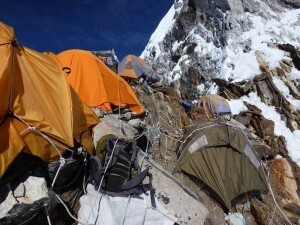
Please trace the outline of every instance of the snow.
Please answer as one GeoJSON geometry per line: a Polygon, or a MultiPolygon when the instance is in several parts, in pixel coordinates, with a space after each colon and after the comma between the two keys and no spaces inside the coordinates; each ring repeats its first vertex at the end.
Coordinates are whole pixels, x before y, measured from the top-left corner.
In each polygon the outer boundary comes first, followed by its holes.
{"type": "Polygon", "coordinates": [[[285,97],[291,104],[293,106],[294,110],[299,110],[300,108],[300,100],[296,100],[290,93],[289,89],[279,77],[274,77],[276,76],[272,77],[273,82],[275,85],[281,92],[285,97]]]}
{"type": "Polygon", "coordinates": [[[197,91],[201,94],[205,93],[205,84],[201,84],[197,86],[197,91]]]}
{"type": "Polygon", "coordinates": [[[282,94],[287,95],[291,94],[290,93],[290,92],[288,88],[280,78],[274,76],[273,75],[272,80],[274,84],[282,94]]]}
{"type": "Polygon", "coordinates": [[[179,41],[175,41],[175,42],[172,47],[172,51],[175,52],[178,48],[183,42],[184,41],[177,42],[179,41]]]}
{"type": "Polygon", "coordinates": [[[293,67],[291,72],[288,74],[290,78],[294,80],[299,79],[300,79],[300,71],[293,67]]]}
{"type": "Polygon", "coordinates": [[[168,82],[170,83],[176,80],[180,79],[180,78],[182,74],[181,64],[184,63],[188,62],[189,60],[188,61],[188,57],[187,55],[183,55],[178,61],[176,65],[175,65],[173,69],[167,78],[168,82]]]}
{"type": "MultiPolygon", "coordinates": [[[[249,22],[252,24],[252,28],[242,33],[237,38],[238,41],[228,40],[228,44],[225,49],[227,57],[223,62],[220,73],[220,77],[227,80],[231,79],[236,82],[246,79],[251,80],[257,75],[261,73],[255,54],[256,50],[260,52],[264,61],[268,63],[270,70],[280,66],[279,62],[284,59],[290,59],[286,53],[276,47],[276,43],[290,43],[296,47],[300,47],[300,25],[299,21],[300,13],[300,9],[296,9],[283,12],[277,16],[273,16],[277,13],[271,13],[273,17],[265,18],[246,12],[244,20],[249,22]],[[250,43],[251,45],[249,51],[245,53],[244,45],[241,43],[250,43]]],[[[300,76],[299,72],[294,70],[291,76],[300,76]]]]}
{"type": "Polygon", "coordinates": [[[237,60],[235,64],[235,67],[232,72],[232,75],[234,79],[234,82],[238,82],[244,80],[252,80],[255,76],[260,74],[261,73],[256,58],[254,50],[253,52],[241,54],[239,58],[237,60]]]}
{"type": "Polygon", "coordinates": [[[213,83],[210,87],[207,92],[207,94],[212,94],[210,95],[214,94],[217,94],[218,90],[218,88],[217,84],[213,83]]]}
{"type": "MultiPolygon", "coordinates": [[[[174,41],[171,49],[163,49],[162,42],[168,31],[170,31],[174,25],[176,12],[174,5],[170,10],[151,37],[149,42],[142,55],[142,56],[149,55],[151,51],[156,50],[155,58],[161,60],[163,59],[166,66],[172,64],[172,68],[167,71],[165,75],[169,83],[170,82],[177,80],[184,74],[184,68],[191,66],[191,58],[195,57],[203,60],[201,66],[208,71],[214,71],[209,76],[213,77],[217,75],[220,78],[232,82],[238,82],[244,80],[251,80],[257,75],[261,74],[260,64],[267,63],[270,70],[276,70],[282,60],[292,61],[289,54],[277,48],[277,44],[289,43],[300,49],[300,9],[282,9],[275,12],[265,1],[257,1],[260,5],[261,11],[255,14],[247,13],[237,15],[233,20],[239,20],[238,24],[228,34],[227,45],[223,48],[217,48],[213,43],[214,33],[199,23],[191,30],[184,40],[174,41]],[[169,61],[169,51],[175,52],[185,43],[190,44],[195,42],[196,46],[192,55],[182,54],[177,63],[173,64],[169,61]],[[209,63],[205,65],[206,59],[211,59],[209,63]],[[158,56],[162,53],[162,57],[158,56]]],[[[255,105],[262,110],[262,116],[275,122],[275,135],[284,135],[287,148],[292,159],[300,165],[300,131],[298,130],[293,132],[289,129],[276,111],[274,106],[268,106],[262,102],[255,92],[248,95],[238,100],[233,100],[229,101],[230,106],[233,114],[238,114],[247,109],[243,102],[245,101],[255,105]]],[[[273,82],[291,104],[295,110],[300,109],[300,100],[296,99],[292,96],[288,87],[280,77],[273,77],[273,82]]],[[[293,67],[291,72],[287,74],[287,77],[294,80],[298,85],[300,81],[300,71],[293,67]]],[[[210,94],[216,94],[218,89],[217,85],[213,84],[206,93],[210,94]]],[[[196,88],[200,92],[204,92],[205,85],[200,85],[196,88]]],[[[188,45],[183,50],[184,54],[187,49],[188,45]]],[[[201,67],[199,71],[203,71],[201,67]]]]}
{"type": "Polygon", "coordinates": [[[154,47],[155,47],[156,53],[155,59],[156,58],[159,56],[160,52],[160,50],[159,43],[162,42],[166,35],[172,28],[175,22],[174,18],[176,10],[175,9],[174,5],[172,5],[172,6],[168,12],[160,22],[158,26],[154,32],[151,36],[148,44],[145,49],[142,53],[140,57],[144,59],[146,55],[150,54],[148,50],[154,47]]]}
{"type": "Polygon", "coordinates": [[[261,100],[257,94],[258,93],[250,93],[249,96],[244,96],[240,98],[241,101],[245,101],[256,106],[257,107],[261,110],[262,110],[262,115],[267,119],[271,120],[275,123],[275,127],[274,131],[275,135],[279,136],[281,135],[285,137],[287,149],[290,156],[299,166],[300,164],[300,130],[297,130],[293,132],[288,128],[287,128],[285,123],[281,118],[280,114],[276,112],[276,110],[274,106],[267,106],[265,103],[261,102],[261,100]]]}
{"type": "Polygon", "coordinates": [[[230,100],[228,101],[232,114],[233,115],[237,115],[244,111],[247,111],[248,110],[246,106],[245,105],[242,100],[230,100]]]}

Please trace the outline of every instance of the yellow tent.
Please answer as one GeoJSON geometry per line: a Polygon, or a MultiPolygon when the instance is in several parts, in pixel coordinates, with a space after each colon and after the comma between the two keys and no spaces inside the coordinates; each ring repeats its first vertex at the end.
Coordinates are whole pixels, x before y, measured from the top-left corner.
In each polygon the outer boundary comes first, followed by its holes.
{"type": "Polygon", "coordinates": [[[98,107],[108,111],[112,111],[114,106],[127,107],[133,112],[140,114],[144,112],[143,108],[140,104],[135,94],[129,84],[124,79],[117,75],[112,71],[98,58],[90,52],[82,50],[68,50],[57,55],[63,66],[71,68],[71,72],[68,76],[68,80],[83,102],[92,107],[98,107]]]}
{"type": "Polygon", "coordinates": [[[87,135],[88,130],[99,121],[91,117],[86,117],[85,122],[77,123],[81,130],[73,130],[73,121],[79,119],[72,115],[81,115],[79,114],[73,114],[73,111],[81,108],[80,102],[71,103],[73,98],[71,94],[70,87],[62,70],[60,65],[48,56],[19,45],[16,40],[13,29],[0,22],[0,94],[1,98],[0,105],[0,174],[1,177],[18,154],[23,150],[27,153],[37,156],[46,161],[51,161],[60,158],[68,148],[74,145],[74,137],[79,140],[78,136],[87,135]]]}

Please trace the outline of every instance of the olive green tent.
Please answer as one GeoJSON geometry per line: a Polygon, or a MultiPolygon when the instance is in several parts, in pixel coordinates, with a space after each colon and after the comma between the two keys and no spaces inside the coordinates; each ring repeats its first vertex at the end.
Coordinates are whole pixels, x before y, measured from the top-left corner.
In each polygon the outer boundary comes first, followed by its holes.
{"type": "Polygon", "coordinates": [[[180,147],[178,153],[179,158],[176,167],[177,171],[182,171],[200,179],[220,197],[224,205],[229,209],[232,207],[232,200],[242,194],[252,191],[267,191],[267,186],[262,167],[259,159],[254,152],[253,148],[245,135],[241,129],[233,126],[222,123],[210,122],[201,125],[197,125],[188,131],[186,138],[180,147]]]}

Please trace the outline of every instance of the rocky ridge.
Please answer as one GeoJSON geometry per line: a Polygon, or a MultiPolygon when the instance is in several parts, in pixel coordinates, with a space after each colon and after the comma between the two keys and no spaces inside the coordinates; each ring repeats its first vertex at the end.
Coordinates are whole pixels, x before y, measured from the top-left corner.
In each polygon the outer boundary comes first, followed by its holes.
{"type": "MultiPolygon", "coordinates": [[[[257,1],[198,1],[194,0],[186,1],[176,0],[151,37],[148,44],[141,56],[152,64],[165,83],[174,87],[173,95],[182,100],[197,102],[200,96],[208,93],[221,95],[229,100],[235,119],[256,136],[256,143],[265,142],[265,145],[255,148],[270,172],[269,179],[276,201],[288,217],[291,223],[298,224],[299,174],[299,142],[300,138],[299,133],[300,73],[299,69],[300,51],[300,38],[298,30],[300,29],[300,1],[261,0],[257,1]]],[[[290,224],[282,216],[269,193],[263,202],[254,199],[250,199],[250,205],[245,214],[247,224],[269,224],[271,220],[275,224],[290,224]]],[[[215,217],[211,211],[207,219],[206,224],[217,224],[215,217]]],[[[197,188],[186,178],[181,180],[199,194],[197,188]]],[[[192,118],[199,117],[198,105],[194,105],[194,110],[192,118]]],[[[243,212],[243,208],[237,206],[236,211],[243,212]]]]}

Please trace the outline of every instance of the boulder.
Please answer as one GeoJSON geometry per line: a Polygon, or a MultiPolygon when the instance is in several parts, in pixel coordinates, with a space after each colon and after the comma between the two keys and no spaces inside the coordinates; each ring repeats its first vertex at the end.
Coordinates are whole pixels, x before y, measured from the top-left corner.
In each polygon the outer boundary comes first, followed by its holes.
{"type": "Polygon", "coordinates": [[[274,217],[273,215],[275,207],[271,207],[266,203],[259,200],[255,198],[254,198],[252,199],[251,200],[251,206],[250,208],[251,212],[253,215],[257,224],[260,225],[267,225],[271,224],[276,225],[289,224],[280,214],[279,212],[275,213],[274,217]]]}
{"type": "Polygon", "coordinates": [[[46,182],[44,178],[30,176],[27,180],[19,185],[14,191],[9,191],[8,195],[4,201],[0,205],[0,225],[11,224],[20,224],[29,219],[35,215],[43,210],[45,206],[47,206],[49,202],[49,196],[46,182]],[[23,196],[23,190],[26,191],[23,196]],[[21,187],[24,186],[24,189],[21,187]]]}
{"type": "Polygon", "coordinates": [[[277,152],[276,151],[274,148],[271,148],[265,144],[261,144],[262,143],[258,144],[254,144],[253,146],[255,150],[255,151],[260,158],[268,158],[272,157],[271,158],[275,157],[277,152]]]}
{"type": "Polygon", "coordinates": [[[250,125],[250,122],[252,118],[252,113],[243,113],[239,115],[234,117],[234,119],[238,121],[240,123],[247,127],[248,126],[250,125]]]}
{"type": "Polygon", "coordinates": [[[141,130],[139,129],[143,129],[147,126],[146,125],[145,121],[140,120],[142,119],[136,118],[138,119],[133,119],[129,121],[128,122],[129,125],[136,129],[141,130]]]}
{"type": "Polygon", "coordinates": [[[132,142],[137,134],[139,134],[137,130],[127,123],[112,116],[108,115],[101,119],[101,123],[98,124],[94,129],[94,135],[93,142],[96,149],[97,154],[101,152],[105,148],[107,139],[112,138],[119,138],[125,141],[127,141],[132,142]]]}
{"type": "Polygon", "coordinates": [[[300,200],[297,191],[298,188],[297,185],[295,178],[293,174],[292,168],[290,164],[286,158],[283,158],[279,159],[275,159],[269,162],[269,165],[279,182],[281,187],[281,191],[283,192],[283,196],[285,196],[285,202],[290,203],[292,202],[297,204],[300,205],[300,200]]]}

